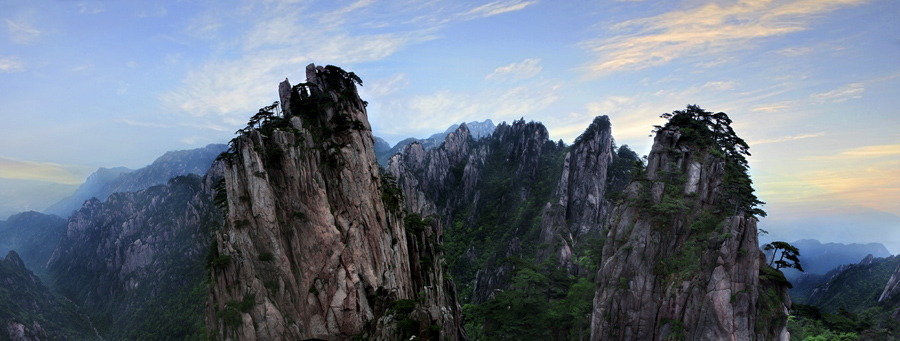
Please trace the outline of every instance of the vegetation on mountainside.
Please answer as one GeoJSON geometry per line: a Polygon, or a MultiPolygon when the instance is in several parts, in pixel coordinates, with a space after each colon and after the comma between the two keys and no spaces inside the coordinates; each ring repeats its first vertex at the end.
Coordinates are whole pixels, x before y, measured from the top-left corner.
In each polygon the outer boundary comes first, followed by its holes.
{"type": "MultiPolygon", "coordinates": [[[[540,232],[541,210],[552,194],[559,179],[566,149],[548,140],[542,146],[539,168],[535,169],[532,176],[518,177],[517,167],[521,163],[522,153],[506,152],[513,147],[513,141],[500,141],[496,139],[486,139],[475,143],[487,143],[493,152],[488,154],[479,185],[481,196],[477,202],[466,202],[453,210],[452,221],[445,234],[445,245],[450,272],[458,285],[461,302],[471,302],[475,276],[478,270],[495,266],[500,259],[493,258],[494,254],[505,255],[510,242],[514,238],[521,239],[522,253],[534,257],[540,232]],[[475,257],[466,254],[469,249],[474,249],[475,257]]],[[[448,187],[457,191],[462,181],[464,164],[451,170],[451,182],[448,187]]],[[[454,193],[447,193],[438,198],[437,206],[441,208],[454,193]]]]}
{"type": "Polygon", "coordinates": [[[822,312],[818,307],[797,303],[793,303],[791,310],[791,314],[788,324],[791,341],[814,341],[877,340],[896,340],[896,335],[900,335],[900,322],[890,317],[890,312],[886,312],[881,308],[874,308],[858,314],[841,308],[832,313],[822,312]]]}
{"type": "Polygon", "coordinates": [[[49,339],[60,339],[67,337],[78,339],[87,339],[93,335],[84,316],[78,313],[79,309],[72,303],[53,293],[38,279],[28,270],[15,264],[12,258],[0,259],[0,314],[0,339],[5,339],[7,335],[7,324],[11,322],[22,324],[29,330],[34,331],[33,323],[38,323],[45,331],[49,339]]]}
{"type": "Polygon", "coordinates": [[[896,308],[898,302],[878,302],[886,284],[900,263],[900,255],[886,258],[876,258],[869,264],[852,264],[839,271],[830,272],[825,275],[826,281],[822,282],[817,286],[817,290],[808,290],[808,296],[795,297],[796,302],[813,305],[824,312],[833,313],[842,308],[850,312],[862,314],[871,309],[891,310],[890,306],[896,308]]]}
{"type": "MultiPolygon", "coordinates": [[[[603,235],[581,236],[573,251],[572,258],[582,270],[577,276],[569,275],[565,268],[560,268],[554,255],[537,264],[537,255],[541,250],[552,246],[536,244],[541,231],[542,209],[546,203],[559,201],[553,196],[560,179],[565,155],[574,148],[547,140],[542,146],[538,167],[533,173],[519,172],[518,168],[526,155],[506,151],[515,146],[513,141],[500,141],[496,138],[479,141],[490,145],[479,188],[481,195],[478,205],[468,203],[454,212],[452,225],[445,234],[447,259],[452,275],[458,286],[465,316],[467,334],[476,339],[581,339],[590,335],[590,318],[592,301],[596,286],[593,278],[599,264],[604,241],[603,235]],[[482,269],[500,267],[510,269],[503,281],[512,285],[509,289],[495,291],[492,299],[480,304],[472,304],[475,274],[482,269]],[[506,257],[512,238],[518,238],[521,249],[519,254],[506,257]]],[[[613,161],[607,173],[607,187],[622,189],[630,180],[630,169],[638,156],[626,146],[614,147],[613,161]]],[[[462,171],[454,172],[450,173],[462,177],[462,171]]],[[[592,138],[583,136],[578,141],[592,138]]]]}
{"type": "Polygon", "coordinates": [[[516,340],[560,340],[571,339],[578,340],[590,337],[590,318],[596,285],[589,278],[569,276],[564,268],[558,268],[553,260],[549,259],[538,265],[531,261],[511,256],[503,261],[515,266],[515,270],[511,275],[511,289],[497,292],[492,299],[479,305],[468,304],[463,307],[463,313],[466,320],[466,329],[472,339],[483,340],[511,339],[516,340]]]}
{"type": "MultiPolygon", "coordinates": [[[[91,222],[94,226],[84,232],[85,249],[68,255],[70,260],[53,263],[47,271],[53,288],[81,306],[81,311],[88,315],[101,335],[110,339],[205,339],[204,310],[207,297],[206,288],[207,275],[202,257],[207,245],[194,243],[199,240],[208,240],[211,231],[222,223],[219,210],[199,210],[197,225],[178,226],[191,208],[191,202],[200,190],[201,178],[194,176],[181,176],[171,180],[168,186],[155,186],[137,193],[115,194],[103,205],[103,213],[110,215],[103,220],[91,222]],[[155,252],[151,265],[135,269],[129,274],[110,273],[105,265],[106,259],[97,260],[98,255],[90,251],[96,249],[108,232],[121,229],[126,220],[130,223],[148,227],[142,233],[171,234],[166,244],[158,243],[152,246],[155,252]],[[123,212],[132,212],[136,208],[146,209],[138,219],[123,212]],[[146,273],[148,266],[158,270],[154,273],[146,273]],[[193,257],[194,261],[186,260],[193,257]]],[[[122,238],[139,238],[149,245],[150,235],[129,235],[122,238]]],[[[199,207],[214,207],[211,197],[199,207]]],[[[116,257],[114,248],[107,257],[116,257]]]]}

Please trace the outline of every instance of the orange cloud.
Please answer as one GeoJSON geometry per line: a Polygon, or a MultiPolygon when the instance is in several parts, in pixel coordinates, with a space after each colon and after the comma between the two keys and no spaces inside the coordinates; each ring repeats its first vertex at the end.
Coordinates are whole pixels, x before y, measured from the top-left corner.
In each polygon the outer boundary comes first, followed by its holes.
{"type": "Polygon", "coordinates": [[[83,183],[87,176],[91,173],[92,169],[80,166],[72,166],[50,163],[27,161],[23,161],[4,157],[0,157],[0,178],[45,181],[64,184],[79,184],[83,183]]]}
{"type": "Polygon", "coordinates": [[[703,55],[712,58],[731,51],[750,48],[756,40],[806,30],[817,15],[833,11],[839,8],[863,3],[868,0],[828,0],[808,1],[804,0],[784,1],[758,0],[742,0],[728,3],[718,2],[683,10],[678,10],[651,17],[625,21],[613,26],[613,31],[622,32],[614,37],[595,39],[582,44],[599,57],[586,67],[597,75],[617,71],[632,71],[666,64],[677,58],[703,55]]]}

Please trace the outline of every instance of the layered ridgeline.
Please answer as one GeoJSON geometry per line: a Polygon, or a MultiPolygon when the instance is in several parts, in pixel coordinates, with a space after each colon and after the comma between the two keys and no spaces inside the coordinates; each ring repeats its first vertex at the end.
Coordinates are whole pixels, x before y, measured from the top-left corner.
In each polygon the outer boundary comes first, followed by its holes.
{"type": "MultiPolygon", "coordinates": [[[[786,278],[796,286],[797,282],[807,281],[811,278],[819,277],[842,265],[855,264],[870,255],[876,258],[889,257],[891,254],[883,244],[877,243],[860,244],[856,243],[847,244],[837,243],[822,243],[814,239],[804,239],[789,243],[801,251],[798,259],[803,268],[803,273],[791,267],[783,270],[786,278]]],[[[791,296],[795,294],[796,288],[791,290],[791,296]]],[[[773,251],[766,251],[768,257],[773,251]]]]}
{"type": "Polygon", "coordinates": [[[615,148],[608,118],[599,116],[571,147],[550,141],[546,129],[538,123],[500,124],[491,137],[476,142],[464,126],[448,136],[441,147],[428,151],[416,142],[388,161],[387,171],[395,175],[404,194],[406,210],[423,215],[433,215],[449,226],[446,246],[452,276],[459,281],[467,319],[467,331],[478,338],[581,338],[608,339],[717,338],[735,336],[742,338],[785,338],[787,287],[781,273],[762,264],[757,244],[756,220],[750,213],[761,213],[746,173],[746,145],[732,132],[726,115],[708,113],[692,105],[686,112],[676,112],[666,127],[660,127],[648,164],[632,168],[638,158],[627,147],[615,148]]]}
{"type": "Polygon", "coordinates": [[[307,82],[293,86],[283,82],[279,93],[286,109],[281,117],[272,112],[275,106],[265,107],[231,143],[231,149],[223,155],[227,206],[224,228],[216,232],[215,248],[210,250],[210,293],[207,311],[207,330],[214,339],[344,339],[356,336],[373,339],[465,339],[453,283],[444,277],[441,223],[401,211],[401,196],[388,177],[382,176],[375,158],[374,145],[364,103],[357,95],[356,85],[362,82],[353,74],[332,66],[324,67],[307,66],[307,82]]]}
{"type": "Polygon", "coordinates": [[[67,223],[66,219],[53,215],[47,215],[32,211],[19,213],[11,216],[5,221],[0,221],[0,254],[5,254],[14,249],[24,262],[27,267],[40,272],[52,253],[58,242],[65,233],[67,223]]]}
{"type": "Polygon", "coordinates": [[[166,184],[135,192],[114,193],[104,203],[93,197],[69,218],[65,232],[43,270],[49,286],[81,307],[81,311],[89,316],[100,335],[107,339],[205,339],[203,312],[206,293],[204,256],[207,252],[212,230],[221,225],[221,212],[213,203],[215,187],[222,175],[221,169],[213,166],[204,178],[194,175],[174,177],[166,184]]]}
{"type": "Polygon", "coordinates": [[[136,170],[132,170],[124,167],[102,168],[90,175],[84,183],[71,195],[60,200],[45,210],[44,213],[68,217],[74,211],[79,210],[84,202],[92,197],[104,202],[112,193],[123,192],[132,192],[148,188],[152,186],[166,184],[168,180],[177,176],[192,174],[204,175],[219,154],[227,149],[227,145],[219,144],[210,144],[203,148],[167,152],[155,160],[150,165],[136,170]]]}

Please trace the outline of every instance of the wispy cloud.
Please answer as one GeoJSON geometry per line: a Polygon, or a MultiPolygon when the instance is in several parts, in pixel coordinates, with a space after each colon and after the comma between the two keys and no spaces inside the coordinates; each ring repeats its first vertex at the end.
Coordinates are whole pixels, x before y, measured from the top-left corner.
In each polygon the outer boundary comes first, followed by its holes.
{"type": "Polygon", "coordinates": [[[157,3],[153,4],[152,8],[139,9],[135,15],[140,18],[158,17],[162,17],[168,15],[168,10],[162,5],[157,3]]]}
{"type": "Polygon", "coordinates": [[[6,73],[23,71],[25,65],[22,61],[15,57],[8,57],[0,56],[0,73],[6,73]]]}
{"type": "Polygon", "coordinates": [[[39,38],[43,33],[39,30],[34,28],[30,22],[23,18],[16,20],[5,19],[5,21],[10,38],[13,42],[21,44],[27,44],[32,42],[39,38]]]}
{"type": "Polygon", "coordinates": [[[99,2],[90,3],[82,2],[78,4],[79,9],[79,13],[84,14],[97,14],[102,12],[105,10],[103,4],[99,2]]]}
{"type": "Polygon", "coordinates": [[[793,106],[793,102],[782,101],[784,102],[780,102],[768,105],[756,106],[751,109],[752,112],[778,112],[793,106]]]}
{"type": "Polygon", "coordinates": [[[390,77],[382,79],[378,79],[366,84],[364,88],[360,89],[361,93],[363,91],[369,96],[376,98],[383,97],[392,94],[409,86],[409,79],[405,73],[399,73],[390,77]]]}
{"type": "Polygon", "coordinates": [[[137,121],[129,118],[121,118],[116,121],[128,125],[142,127],[168,128],[170,126],[166,124],[151,122],[137,121]]]}
{"type": "Polygon", "coordinates": [[[693,8],[677,10],[651,17],[628,20],[612,26],[612,36],[586,41],[582,45],[597,55],[596,60],[588,64],[587,68],[597,75],[618,71],[633,71],[667,64],[678,58],[702,56],[706,58],[715,58],[728,52],[755,47],[755,43],[764,38],[783,35],[808,29],[813,19],[822,14],[844,7],[863,3],[868,0],[821,0],[817,1],[795,0],[778,1],[756,0],[739,0],[712,3],[693,8]]]}
{"type": "Polygon", "coordinates": [[[811,99],[817,102],[825,102],[829,101],[833,103],[837,103],[844,102],[851,99],[857,99],[862,98],[862,94],[865,90],[865,87],[863,83],[852,83],[837,89],[822,93],[818,93],[810,95],[811,99]]]}
{"type": "Polygon", "coordinates": [[[198,135],[194,135],[180,139],[180,141],[186,144],[191,145],[196,145],[199,141],[203,140],[203,137],[198,135]]]}
{"type": "MultiPolygon", "coordinates": [[[[250,2],[234,13],[221,13],[215,8],[215,15],[198,15],[186,29],[189,35],[203,39],[220,36],[230,32],[248,32],[233,39],[217,40],[231,45],[215,47],[224,52],[221,58],[213,58],[188,72],[180,87],[159,96],[162,105],[172,112],[195,117],[215,117],[226,124],[245,120],[248,114],[276,96],[277,83],[287,75],[302,76],[304,67],[311,62],[326,63],[350,67],[358,63],[381,60],[408,46],[438,38],[437,33],[450,22],[478,19],[520,10],[534,4],[534,1],[497,1],[470,8],[463,7],[456,3],[428,2],[411,5],[406,2],[387,2],[374,6],[371,0],[358,0],[340,8],[320,11],[316,7],[282,1],[260,1],[250,2]],[[246,15],[248,13],[266,13],[266,16],[246,15]],[[237,20],[227,22],[221,18],[233,18],[237,20]],[[213,23],[205,18],[219,18],[213,23]]],[[[394,83],[381,83],[381,89],[390,92],[390,86],[403,86],[406,78],[397,78],[394,83]]],[[[292,79],[296,84],[304,79],[292,79]]]]}
{"type": "Polygon", "coordinates": [[[789,47],[776,51],[777,54],[787,57],[795,57],[805,55],[811,53],[812,49],[808,47],[789,47]]]}
{"type": "MultiPolygon", "coordinates": [[[[510,88],[463,92],[442,90],[429,94],[396,99],[370,105],[370,116],[375,115],[390,122],[396,122],[388,126],[376,126],[379,134],[401,138],[411,134],[423,135],[433,133],[434,127],[444,127],[454,123],[490,118],[497,122],[514,120],[535,115],[559,100],[562,84],[545,80],[529,82],[510,88]],[[416,117],[413,120],[403,118],[416,117]]],[[[373,119],[373,124],[378,125],[381,119],[373,119]]]]}
{"type": "Polygon", "coordinates": [[[809,157],[805,158],[807,160],[839,160],[860,159],[894,157],[900,157],[900,144],[890,144],[888,145],[875,145],[843,150],[838,153],[830,155],[809,157]]]}
{"type": "Polygon", "coordinates": [[[730,90],[734,89],[737,83],[736,81],[711,81],[704,84],[701,88],[708,90],[717,91],[721,91],[730,90]]]}
{"type": "Polygon", "coordinates": [[[533,77],[542,71],[542,67],[539,65],[540,59],[530,58],[518,63],[513,63],[505,66],[499,67],[490,74],[485,77],[485,80],[495,80],[502,81],[507,80],[512,81],[516,81],[533,77]]]}
{"type": "Polygon", "coordinates": [[[773,138],[757,140],[748,142],[749,145],[753,146],[765,144],[785,142],[806,139],[820,137],[827,135],[823,132],[818,132],[816,133],[801,134],[797,135],[785,136],[773,138]]]}
{"type": "Polygon", "coordinates": [[[463,20],[469,20],[489,17],[505,13],[521,10],[536,3],[538,1],[531,1],[512,0],[508,1],[497,1],[489,3],[473,8],[470,10],[459,15],[463,20]]]}

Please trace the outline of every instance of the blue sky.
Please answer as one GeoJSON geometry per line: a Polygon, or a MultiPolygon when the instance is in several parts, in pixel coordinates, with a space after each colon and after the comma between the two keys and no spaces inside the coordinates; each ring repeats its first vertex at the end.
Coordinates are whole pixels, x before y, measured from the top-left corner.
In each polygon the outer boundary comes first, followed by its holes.
{"type": "Polygon", "coordinates": [[[374,133],[392,143],[409,136],[427,136],[454,123],[490,118],[497,122],[523,118],[545,123],[554,139],[573,140],[596,115],[610,115],[616,140],[646,154],[652,140],[647,136],[660,115],[692,104],[731,115],[737,133],[750,143],[752,175],[769,216],[759,225],[771,233],[762,238],[794,240],[805,237],[837,242],[884,241],[892,252],[900,252],[900,99],[900,2],[892,0],[569,1],[513,0],[469,2],[428,0],[390,1],[31,1],[0,0],[0,113],[8,129],[0,137],[0,177],[77,184],[98,167],[142,167],[166,151],[201,147],[209,143],[224,143],[259,108],[276,100],[277,84],[286,77],[300,83],[306,63],[336,64],[361,76],[374,133]]]}

